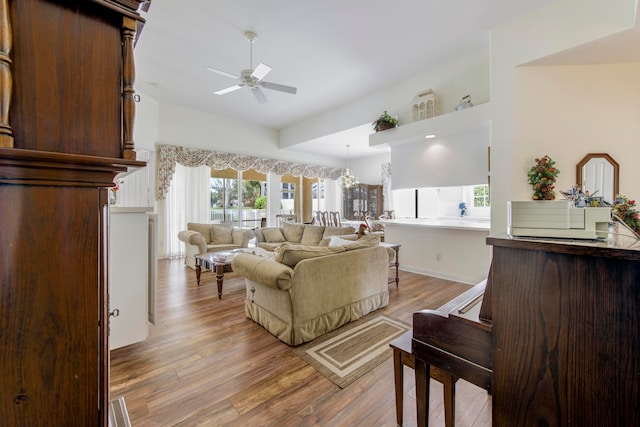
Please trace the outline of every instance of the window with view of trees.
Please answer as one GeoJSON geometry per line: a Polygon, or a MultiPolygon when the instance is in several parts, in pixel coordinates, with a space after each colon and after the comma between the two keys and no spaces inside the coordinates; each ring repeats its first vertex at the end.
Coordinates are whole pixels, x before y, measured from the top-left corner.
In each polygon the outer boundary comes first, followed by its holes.
{"type": "Polygon", "coordinates": [[[224,170],[212,170],[210,181],[210,220],[229,221],[238,222],[240,218],[244,221],[258,221],[263,216],[266,205],[266,175],[251,171],[242,171],[242,189],[239,193],[238,180],[238,172],[232,168],[224,170]],[[256,203],[264,206],[257,208],[256,203]]]}
{"type": "Polygon", "coordinates": [[[473,187],[474,199],[473,207],[490,207],[489,189],[489,185],[479,185],[473,187]]]}

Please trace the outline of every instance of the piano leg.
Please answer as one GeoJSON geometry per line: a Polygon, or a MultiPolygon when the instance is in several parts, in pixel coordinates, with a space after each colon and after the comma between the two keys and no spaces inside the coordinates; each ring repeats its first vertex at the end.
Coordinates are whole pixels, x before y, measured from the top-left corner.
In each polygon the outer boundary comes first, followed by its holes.
{"type": "Polygon", "coordinates": [[[428,427],[429,407],[429,398],[430,376],[430,366],[422,360],[415,358],[415,376],[416,398],[417,422],[417,427],[428,427]]]}
{"type": "Polygon", "coordinates": [[[455,424],[455,383],[457,379],[454,376],[445,374],[440,381],[443,385],[444,391],[444,399],[445,421],[445,426],[449,427],[449,426],[453,427],[455,424]]]}
{"type": "Polygon", "coordinates": [[[395,391],[396,409],[397,425],[402,427],[403,419],[403,396],[404,392],[403,387],[403,370],[402,355],[399,350],[394,348],[393,355],[394,371],[395,391]]]}

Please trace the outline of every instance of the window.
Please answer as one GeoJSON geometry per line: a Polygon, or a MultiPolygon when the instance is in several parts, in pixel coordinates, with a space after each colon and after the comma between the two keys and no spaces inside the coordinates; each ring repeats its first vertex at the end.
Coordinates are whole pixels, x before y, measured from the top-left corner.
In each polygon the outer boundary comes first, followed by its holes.
{"type": "Polygon", "coordinates": [[[256,203],[265,204],[258,199],[264,199],[266,194],[266,175],[252,170],[242,172],[241,193],[239,190],[238,171],[230,168],[223,170],[211,170],[210,187],[210,221],[231,221],[240,225],[253,226],[265,215],[264,207],[256,208],[256,203]],[[238,223],[241,219],[242,224],[238,223]]]}
{"type": "Polygon", "coordinates": [[[295,184],[291,183],[282,183],[281,198],[283,200],[291,200],[295,199],[295,184]]]}
{"type": "Polygon", "coordinates": [[[216,171],[212,170],[212,176],[210,179],[210,220],[213,221],[217,220],[222,221],[237,221],[238,193],[237,171],[235,179],[222,176],[226,175],[220,171],[216,171]]]}
{"type": "Polygon", "coordinates": [[[479,185],[473,187],[473,207],[490,207],[489,189],[488,185],[479,185]]]}
{"type": "Polygon", "coordinates": [[[317,199],[323,199],[325,198],[324,193],[324,181],[319,181],[321,182],[314,182],[312,185],[312,197],[314,200],[317,199]]]}

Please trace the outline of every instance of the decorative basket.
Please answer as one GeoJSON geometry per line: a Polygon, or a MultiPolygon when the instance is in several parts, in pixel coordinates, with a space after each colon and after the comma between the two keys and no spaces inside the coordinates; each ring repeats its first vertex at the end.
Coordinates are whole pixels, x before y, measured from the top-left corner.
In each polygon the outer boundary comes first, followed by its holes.
{"type": "Polygon", "coordinates": [[[393,128],[394,128],[397,126],[390,123],[388,123],[382,122],[378,124],[377,128],[378,130],[376,131],[381,131],[393,128]]]}

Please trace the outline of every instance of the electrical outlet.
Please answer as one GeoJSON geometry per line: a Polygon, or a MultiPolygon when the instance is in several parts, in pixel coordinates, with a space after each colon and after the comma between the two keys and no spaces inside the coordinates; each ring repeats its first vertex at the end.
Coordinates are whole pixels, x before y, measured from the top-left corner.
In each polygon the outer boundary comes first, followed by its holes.
{"type": "Polygon", "coordinates": [[[438,253],[436,255],[436,261],[441,261],[441,255],[442,254],[438,253]]]}

